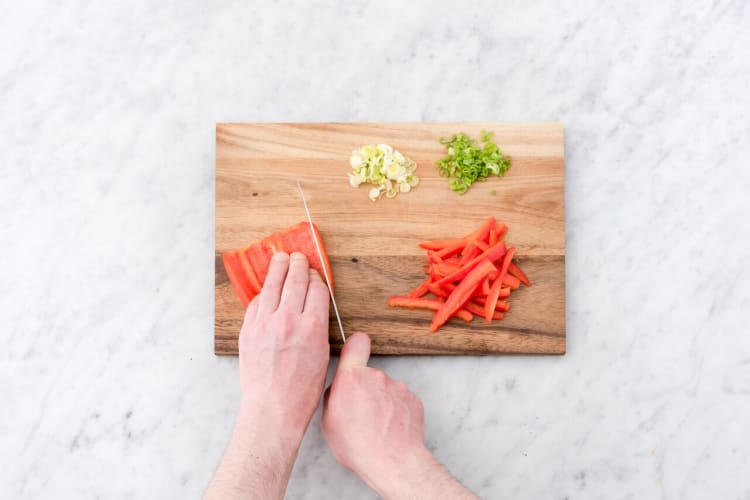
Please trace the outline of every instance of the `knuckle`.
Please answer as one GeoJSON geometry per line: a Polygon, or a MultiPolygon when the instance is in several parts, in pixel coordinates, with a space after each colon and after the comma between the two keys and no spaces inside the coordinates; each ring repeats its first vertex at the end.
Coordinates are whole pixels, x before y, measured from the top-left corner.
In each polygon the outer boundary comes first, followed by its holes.
{"type": "Polygon", "coordinates": [[[404,382],[400,381],[396,381],[395,380],[394,385],[397,390],[402,393],[407,393],[409,392],[408,388],[404,382]]]}
{"type": "Polygon", "coordinates": [[[297,286],[302,285],[306,285],[309,280],[309,275],[304,272],[290,272],[287,276],[286,280],[286,284],[289,284],[297,286]]]}
{"type": "Polygon", "coordinates": [[[293,318],[287,313],[283,313],[275,316],[273,324],[274,326],[274,330],[279,334],[285,335],[290,333],[294,330],[295,322],[293,318]]]}
{"type": "Polygon", "coordinates": [[[327,314],[322,313],[317,311],[308,315],[308,320],[311,327],[316,330],[328,326],[328,319],[327,314]]]}
{"type": "Polygon", "coordinates": [[[373,368],[372,377],[376,383],[383,385],[385,385],[388,380],[388,376],[385,373],[385,372],[379,369],[375,368],[373,368]]]}

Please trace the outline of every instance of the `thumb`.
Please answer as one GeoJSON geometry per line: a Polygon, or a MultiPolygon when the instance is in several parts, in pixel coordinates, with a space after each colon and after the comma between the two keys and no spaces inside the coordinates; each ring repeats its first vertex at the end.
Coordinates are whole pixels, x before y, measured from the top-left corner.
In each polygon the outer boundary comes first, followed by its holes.
{"type": "Polygon", "coordinates": [[[340,370],[355,367],[366,367],[369,359],[371,346],[369,336],[363,333],[354,333],[345,343],[341,351],[339,364],[337,370],[340,370]]]}

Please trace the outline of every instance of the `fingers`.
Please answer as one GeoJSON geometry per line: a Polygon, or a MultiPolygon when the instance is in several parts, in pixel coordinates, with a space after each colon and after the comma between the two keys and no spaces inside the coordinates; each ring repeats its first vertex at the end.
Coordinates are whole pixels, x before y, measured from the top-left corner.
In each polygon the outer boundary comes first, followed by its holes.
{"type": "Polygon", "coordinates": [[[323,313],[327,315],[330,300],[329,293],[327,286],[323,281],[318,272],[310,267],[309,274],[309,283],[304,305],[304,311],[314,313],[323,313]]]}
{"type": "Polygon", "coordinates": [[[356,367],[366,367],[369,359],[371,346],[369,337],[365,334],[361,333],[355,333],[347,339],[341,352],[339,364],[337,370],[346,369],[356,367]]]}
{"type": "Polygon", "coordinates": [[[301,253],[296,252],[291,254],[290,258],[288,271],[283,286],[279,307],[294,312],[301,312],[305,303],[305,298],[307,294],[310,276],[308,262],[306,256],[301,253]]]}
{"type": "Polygon", "coordinates": [[[245,312],[244,320],[244,324],[249,324],[254,321],[258,311],[260,296],[256,295],[252,300],[248,306],[245,312]]]}
{"type": "Polygon", "coordinates": [[[245,312],[244,320],[242,326],[240,330],[240,339],[247,335],[249,335],[252,330],[255,319],[256,318],[259,305],[259,297],[257,294],[250,303],[247,308],[245,312]]]}
{"type": "Polygon", "coordinates": [[[279,304],[282,288],[288,271],[290,258],[286,253],[278,252],[273,255],[265,281],[260,294],[259,312],[272,312],[276,310],[279,304]]]}

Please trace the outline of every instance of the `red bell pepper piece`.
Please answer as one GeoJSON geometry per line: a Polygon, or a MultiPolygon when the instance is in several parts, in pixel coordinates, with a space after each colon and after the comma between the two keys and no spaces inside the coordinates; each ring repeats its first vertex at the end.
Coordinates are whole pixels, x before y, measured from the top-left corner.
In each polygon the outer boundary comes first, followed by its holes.
{"type": "Polygon", "coordinates": [[[441,250],[447,247],[455,245],[459,243],[465,243],[466,238],[456,238],[458,239],[442,240],[432,240],[419,243],[418,246],[426,250],[437,251],[441,250]]]}
{"type": "Polygon", "coordinates": [[[482,283],[482,292],[485,296],[489,294],[490,292],[490,280],[488,275],[482,283]]]}
{"type": "Polygon", "coordinates": [[[243,271],[238,258],[238,252],[231,251],[223,253],[222,259],[227,275],[237,295],[244,307],[247,307],[252,298],[256,293],[252,291],[250,283],[243,271]]]}
{"type": "Polygon", "coordinates": [[[436,252],[432,251],[428,251],[427,253],[428,259],[431,263],[435,264],[439,264],[443,263],[443,260],[436,252]]]}
{"type": "MultiPolygon", "coordinates": [[[[388,305],[392,307],[402,307],[416,309],[428,309],[437,311],[445,304],[441,301],[422,298],[416,298],[397,296],[393,296],[388,299],[388,305]]],[[[473,315],[466,310],[462,308],[455,311],[453,315],[467,322],[471,322],[473,319],[473,315]]]]}
{"type": "Polygon", "coordinates": [[[485,221],[480,228],[460,238],[444,240],[433,240],[421,242],[418,246],[426,250],[441,251],[448,248],[452,248],[456,246],[464,246],[472,240],[477,240],[487,241],[490,230],[495,227],[497,223],[494,218],[495,217],[489,216],[485,221]]]}
{"type": "MultiPolygon", "coordinates": [[[[484,305],[488,294],[485,294],[481,287],[478,287],[472,297],[472,300],[483,305],[484,305]]],[[[509,288],[502,288],[500,292],[499,298],[507,298],[511,295],[508,292],[507,295],[501,295],[504,293],[503,290],[509,291],[509,288]]],[[[490,287],[491,289],[491,284],[490,287]]]]}
{"type": "Polygon", "coordinates": [[[494,217],[490,216],[485,221],[481,227],[477,230],[475,234],[470,240],[477,242],[487,242],[488,240],[490,231],[495,227],[496,221],[494,217]]]}
{"type": "Polygon", "coordinates": [[[323,276],[324,267],[330,280],[331,288],[335,291],[334,279],[332,273],[329,260],[318,228],[313,224],[312,232],[308,221],[303,221],[288,228],[276,232],[245,248],[230,251],[225,253],[222,258],[229,278],[241,302],[246,306],[259,291],[266,278],[273,254],[279,251],[290,253],[296,251],[305,254],[308,260],[310,267],[316,270],[323,276]],[[316,247],[316,239],[322,255],[322,263],[316,247]]]}
{"type": "Polygon", "coordinates": [[[474,241],[470,241],[466,246],[463,251],[462,255],[459,262],[459,265],[464,265],[480,254],[481,250],[477,247],[474,241]]]}
{"type": "Polygon", "coordinates": [[[505,236],[508,230],[508,228],[505,224],[498,222],[495,226],[495,232],[497,236],[498,241],[502,240],[505,236]]]}
{"type": "Polygon", "coordinates": [[[422,283],[414,289],[410,291],[406,296],[412,298],[417,298],[426,295],[429,291],[428,284],[430,283],[429,280],[422,283]]]}
{"type": "Polygon", "coordinates": [[[520,284],[520,280],[514,276],[511,275],[506,273],[506,274],[502,279],[502,284],[507,286],[514,290],[519,288],[520,284]]]}
{"type": "Polygon", "coordinates": [[[530,280],[527,276],[515,263],[511,262],[511,263],[508,269],[508,273],[519,279],[521,283],[522,283],[526,286],[531,286],[530,280]]]}
{"type": "Polygon", "coordinates": [[[490,322],[496,306],[500,289],[502,287],[503,281],[515,252],[515,248],[512,247],[507,250],[500,268],[498,277],[493,284],[485,302],[485,321],[490,322]]]}
{"type": "MultiPolygon", "coordinates": [[[[464,304],[464,309],[478,316],[483,317],[485,316],[484,307],[472,301],[468,301],[468,302],[464,304]]],[[[493,314],[492,319],[498,320],[502,320],[504,316],[502,312],[496,310],[493,314]]]]}
{"type": "MultiPolygon", "coordinates": [[[[487,303],[487,297],[475,297],[477,296],[471,298],[471,302],[472,302],[482,307],[482,311],[483,311],[482,315],[484,315],[486,303],[487,303]]],[[[499,300],[496,302],[495,311],[507,312],[510,308],[510,304],[505,301],[499,300]]]]}
{"type": "Polygon", "coordinates": [[[462,241],[451,245],[437,251],[436,255],[444,259],[461,253],[466,245],[466,241],[462,241]]]}
{"type": "Polygon", "coordinates": [[[237,252],[239,262],[246,277],[249,282],[254,294],[258,294],[260,292],[262,285],[259,281],[255,272],[252,265],[252,262],[249,258],[246,250],[237,252]]]}
{"type": "Polygon", "coordinates": [[[443,263],[433,266],[436,270],[437,274],[443,277],[447,276],[459,270],[460,266],[452,264],[443,263]]]}
{"type": "Polygon", "coordinates": [[[441,279],[436,282],[439,286],[443,286],[443,284],[461,280],[471,272],[478,264],[484,260],[488,260],[491,263],[497,260],[506,253],[506,248],[504,242],[500,242],[495,246],[490,248],[459,269],[459,270],[441,279]]]}
{"type": "Polygon", "coordinates": [[[482,251],[486,251],[489,249],[489,245],[485,242],[480,240],[478,240],[474,242],[476,246],[477,247],[482,251]]]}
{"type": "Polygon", "coordinates": [[[430,331],[435,332],[458,310],[470,299],[471,295],[477,286],[481,286],[481,281],[491,272],[496,269],[491,260],[486,258],[474,265],[450,295],[444,304],[436,311],[430,326],[430,331]]]}
{"type": "Polygon", "coordinates": [[[489,237],[488,240],[488,245],[493,246],[497,243],[498,239],[496,229],[494,226],[490,231],[489,237]]]}
{"type": "Polygon", "coordinates": [[[427,285],[428,290],[436,296],[442,298],[448,298],[451,292],[441,287],[434,284],[435,283],[431,283],[427,285]]]}

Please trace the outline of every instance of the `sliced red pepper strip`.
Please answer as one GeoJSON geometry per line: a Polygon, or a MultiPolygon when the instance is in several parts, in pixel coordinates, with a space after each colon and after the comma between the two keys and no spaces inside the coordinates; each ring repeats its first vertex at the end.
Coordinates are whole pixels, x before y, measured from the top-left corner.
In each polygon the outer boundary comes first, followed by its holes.
{"type": "MultiPolygon", "coordinates": [[[[248,257],[246,249],[238,252],[238,260],[242,267],[242,269],[246,276],[251,287],[253,292],[253,296],[258,294],[262,286],[262,285],[259,281],[253,268],[252,263],[248,257]]],[[[253,297],[250,297],[251,301],[253,297]]]]}
{"type": "Polygon", "coordinates": [[[435,283],[431,283],[427,285],[428,290],[436,296],[442,298],[448,298],[451,292],[441,287],[434,284],[435,283]]]}
{"type": "MultiPolygon", "coordinates": [[[[428,309],[437,311],[443,306],[444,302],[438,300],[434,300],[422,298],[416,298],[397,296],[393,296],[388,299],[388,305],[392,307],[401,307],[417,309],[428,309]]],[[[466,310],[462,308],[456,311],[453,315],[467,322],[471,322],[474,316],[466,310]]]]}
{"type": "MultiPolygon", "coordinates": [[[[472,242],[470,250],[465,250],[463,255],[459,264],[464,265],[472,260],[482,253],[482,250],[472,242]]],[[[468,249],[468,244],[467,247],[468,249]]]]}
{"type": "Polygon", "coordinates": [[[459,270],[460,266],[452,264],[443,263],[443,264],[434,265],[433,267],[435,268],[437,274],[443,277],[447,276],[459,270]]]}
{"type": "MultiPolygon", "coordinates": [[[[474,296],[476,298],[472,300],[477,300],[481,299],[481,303],[484,304],[484,299],[490,294],[488,289],[486,294],[484,290],[480,290],[478,289],[474,296]]],[[[500,299],[504,299],[510,297],[511,289],[510,287],[504,287],[500,289],[498,297],[500,299]]],[[[489,289],[493,285],[493,281],[490,276],[487,277],[489,289]]],[[[484,282],[483,285],[484,288],[484,282]]]]}
{"type": "Polygon", "coordinates": [[[489,249],[489,245],[485,242],[480,240],[478,240],[474,242],[475,246],[477,247],[482,251],[486,251],[489,249]]]}
{"type": "Polygon", "coordinates": [[[418,246],[426,250],[440,251],[458,246],[462,247],[472,240],[478,240],[487,241],[489,231],[497,224],[494,217],[490,216],[485,221],[480,228],[460,238],[444,240],[433,240],[421,242],[418,246]]]}
{"type": "Polygon", "coordinates": [[[429,280],[422,283],[414,289],[410,291],[407,295],[407,297],[414,298],[418,298],[423,296],[427,294],[429,291],[428,285],[430,284],[429,280]]]}
{"type": "Polygon", "coordinates": [[[491,263],[497,260],[506,253],[506,248],[504,242],[499,242],[498,244],[484,252],[462,267],[454,273],[441,279],[436,282],[439,286],[443,286],[445,283],[449,283],[464,279],[478,264],[484,260],[488,260],[491,263]]]}
{"type": "Polygon", "coordinates": [[[508,230],[508,228],[505,224],[497,222],[495,226],[495,232],[497,236],[498,241],[502,240],[505,236],[508,230]]]}
{"type": "Polygon", "coordinates": [[[436,264],[440,264],[444,262],[443,260],[436,252],[432,251],[428,251],[427,253],[428,259],[431,263],[436,264]]]}
{"type": "MultiPolygon", "coordinates": [[[[468,301],[468,302],[464,304],[464,308],[470,312],[480,317],[484,317],[485,315],[484,311],[484,307],[472,301],[468,301]]],[[[502,320],[504,316],[502,312],[496,310],[493,314],[492,319],[498,320],[502,320]]]]}
{"type": "Polygon", "coordinates": [[[426,250],[438,251],[450,246],[453,246],[460,243],[466,243],[466,238],[455,238],[457,239],[443,240],[432,240],[419,243],[418,246],[426,250]]]}
{"type": "Polygon", "coordinates": [[[510,247],[504,256],[502,264],[500,268],[498,277],[493,284],[485,302],[485,319],[488,323],[492,320],[492,316],[498,301],[498,295],[503,283],[502,283],[515,252],[515,247],[510,247]]]}
{"type": "Polygon", "coordinates": [[[493,227],[490,231],[488,242],[490,246],[493,246],[497,243],[498,239],[496,229],[496,227],[493,227]]]}
{"type": "Polygon", "coordinates": [[[482,251],[477,248],[474,241],[470,241],[462,251],[462,255],[459,262],[459,265],[464,265],[472,259],[476,257],[482,251]]]}
{"type": "Polygon", "coordinates": [[[429,267],[428,271],[430,275],[429,281],[431,282],[435,282],[443,278],[438,273],[435,265],[433,265],[429,267]]]}
{"type": "Polygon", "coordinates": [[[490,216],[485,221],[483,224],[472,238],[471,237],[472,241],[487,242],[491,229],[495,227],[496,221],[494,217],[490,216]]]}
{"type": "Polygon", "coordinates": [[[481,286],[481,281],[491,272],[496,269],[491,260],[486,258],[475,264],[453,291],[446,301],[435,314],[430,326],[430,331],[435,332],[458,310],[470,299],[471,295],[477,286],[481,286]]]}
{"type": "Polygon", "coordinates": [[[511,262],[511,263],[508,269],[508,273],[519,279],[525,286],[531,286],[530,280],[527,276],[515,263],[511,262]]]}
{"type": "Polygon", "coordinates": [[[461,253],[466,245],[465,240],[460,242],[446,247],[437,251],[436,253],[439,257],[444,259],[461,253]]]}
{"type": "MultiPolygon", "coordinates": [[[[507,302],[502,300],[498,300],[495,307],[495,311],[507,312],[510,308],[510,304],[507,302]]],[[[484,313],[484,308],[487,302],[487,297],[475,297],[477,296],[471,298],[471,302],[473,302],[483,307],[483,315],[484,313]]]]}
{"type": "Polygon", "coordinates": [[[513,290],[518,289],[520,285],[520,280],[514,276],[510,275],[511,274],[506,274],[502,279],[502,284],[507,286],[511,288],[513,290]]]}
{"type": "Polygon", "coordinates": [[[255,295],[252,291],[250,284],[240,265],[237,252],[225,252],[222,256],[223,264],[228,277],[236,293],[245,308],[251,300],[251,297],[255,295]]]}
{"type": "Polygon", "coordinates": [[[489,277],[486,277],[484,281],[482,283],[482,292],[485,296],[489,294],[490,292],[490,281],[489,277]]]}

